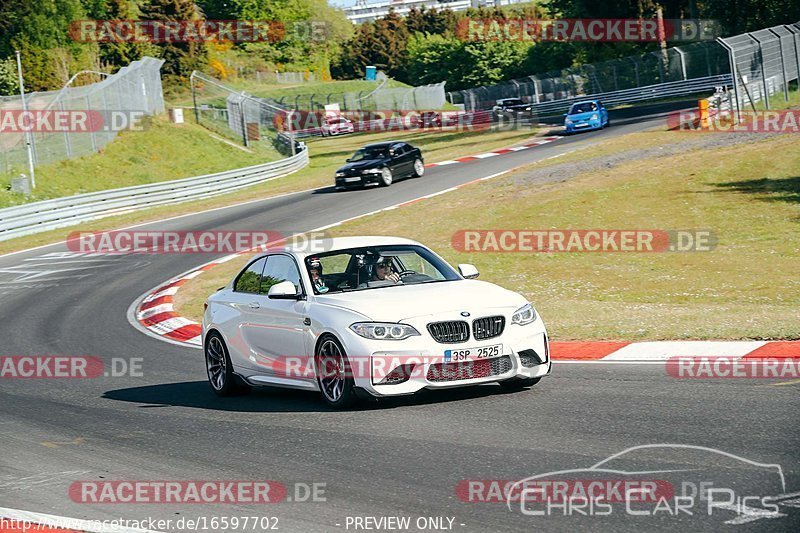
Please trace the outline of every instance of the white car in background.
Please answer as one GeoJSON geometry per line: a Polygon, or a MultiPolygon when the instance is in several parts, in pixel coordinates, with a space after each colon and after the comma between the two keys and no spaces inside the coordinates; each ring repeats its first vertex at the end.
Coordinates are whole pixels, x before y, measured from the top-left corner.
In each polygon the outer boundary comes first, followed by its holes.
{"type": "Polygon", "coordinates": [[[550,372],[548,340],[544,324],[532,305],[523,296],[490,283],[476,280],[479,271],[464,263],[456,270],[435,253],[415,241],[391,237],[347,237],[322,240],[324,252],[314,253],[296,247],[257,255],[231,282],[208,298],[203,319],[202,337],[209,383],[213,391],[222,397],[260,384],[320,391],[328,404],[335,407],[349,406],[359,397],[375,398],[412,394],[423,389],[440,389],[496,382],[505,388],[518,389],[533,385],[550,372]]]}
{"type": "Polygon", "coordinates": [[[353,122],[344,117],[334,117],[332,118],[328,118],[321,127],[321,132],[323,136],[330,136],[350,133],[354,133],[355,130],[353,122]]]}

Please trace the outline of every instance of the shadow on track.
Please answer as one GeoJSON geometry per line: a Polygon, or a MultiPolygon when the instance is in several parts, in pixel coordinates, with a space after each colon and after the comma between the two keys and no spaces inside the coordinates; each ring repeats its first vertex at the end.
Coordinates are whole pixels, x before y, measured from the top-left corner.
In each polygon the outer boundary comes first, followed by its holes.
{"type": "MultiPolygon", "coordinates": [[[[220,411],[255,413],[262,412],[335,412],[323,402],[319,393],[315,392],[265,387],[254,388],[249,395],[220,398],[211,393],[207,381],[194,381],[191,382],[170,383],[112,390],[103,394],[104,399],[142,404],[139,408],[186,407],[220,411]]],[[[531,394],[528,388],[518,392],[502,392],[498,385],[488,384],[441,391],[432,391],[424,390],[415,395],[381,399],[380,401],[360,402],[351,410],[356,411],[368,411],[436,404],[477,399],[508,394],[531,394]]]]}

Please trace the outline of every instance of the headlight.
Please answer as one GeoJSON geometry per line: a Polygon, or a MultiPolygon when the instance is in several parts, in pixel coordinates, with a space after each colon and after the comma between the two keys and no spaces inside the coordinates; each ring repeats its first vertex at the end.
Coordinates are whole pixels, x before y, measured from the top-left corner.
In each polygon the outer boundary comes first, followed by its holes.
{"type": "Polygon", "coordinates": [[[596,114],[594,114],[591,116],[591,120],[596,120],[598,119],[598,115],[596,114]]]}
{"type": "Polygon", "coordinates": [[[345,175],[345,173],[343,172],[336,172],[335,175],[335,177],[344,177],[345,175]]]}
{"type": "Polygon", "coordinates": [[[396,323],[368,322],[361,322],[350,325],[350,329],[357,334],[365,338],[376,340],[402,340],[412,336],[420,336],[419,332],[413,327],[409,325],[396,323]]]}
{"type": "Polygon", "coordinates": [[[526,107],[525,110],[528,111],[532,111],[532,107],[526,107]]]}
{"type": "Polygon", "coordinates": [[[571,121],[568,117],[566,120],[565,118],[565,124],[572,124],[572,119],[571,121]]]}
{"type": "Polygon", "coordinates": [[[531,304],[529,303],[516,310],[511,319],[512,324],[525,325],[531,323],[536,320],[537,316],[535,311],[531,304]]]}
{"type": "Polygon", "coordinates": [[[364,174],[377,174],[382,172],[381,169],[368,169],[361,172],[364,174]]]}

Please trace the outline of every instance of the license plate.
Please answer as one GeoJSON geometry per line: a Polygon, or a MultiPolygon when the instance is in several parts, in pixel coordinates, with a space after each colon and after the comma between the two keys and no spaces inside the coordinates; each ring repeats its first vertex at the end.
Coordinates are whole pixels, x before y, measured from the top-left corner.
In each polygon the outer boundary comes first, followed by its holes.
{"type": "Polygon", "coordinates": [[[347,177],[343,180],[346,182],[357,182],[361,181],[361,178],[359,177],[347,177]]]}
{"type": "Polygon", "coordinates": [[[502,344],[475,348],[469,348],[449,350],[445,350],[444,355],[444,362],[460,362],[473,361],[498,357],[502,355],[502,344]]]}

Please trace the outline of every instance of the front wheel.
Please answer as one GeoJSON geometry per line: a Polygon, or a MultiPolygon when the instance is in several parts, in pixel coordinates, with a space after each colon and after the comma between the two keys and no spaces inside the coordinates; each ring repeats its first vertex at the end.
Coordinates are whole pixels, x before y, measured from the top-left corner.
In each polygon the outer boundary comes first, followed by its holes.
{"type": "Polygon", "coordinates": [[[356,400],[352,371],[343,348],[339,342],[332,336],[326,336],[319,345],[315,358],[317,381],[320,390],[326,403],[336,409],[344,409],[354,404],[356,400]]]}
{"type": "Polygon", "coordinates": [[[381,170],[381,182],[382,186],[386,186],[387,187],[391,185],[393,181],[393,177],[391,169],[390,170],[388,167],[381,170]]]}
{"type": "Polygon", "coordinates": [[[423,162],[419,159],[415,159],[413,167],[414,173],[414,177],[419,177],[423,176],[425,169],[423,162]]]}

